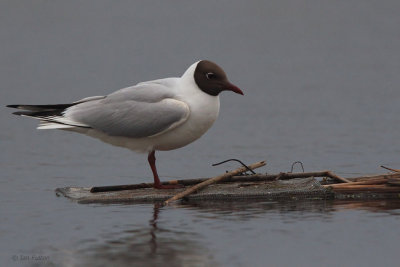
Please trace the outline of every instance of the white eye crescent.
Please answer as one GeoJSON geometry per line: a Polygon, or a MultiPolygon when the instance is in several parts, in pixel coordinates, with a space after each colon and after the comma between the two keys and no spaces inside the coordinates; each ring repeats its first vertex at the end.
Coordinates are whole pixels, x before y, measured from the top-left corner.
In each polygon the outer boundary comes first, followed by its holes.
{"type": "Polygon", "coordinates": [[[210,72],[208,73],[206,73],[206,78],[210,80],[215,78],[216,76],[214,73],[210,72]]]}

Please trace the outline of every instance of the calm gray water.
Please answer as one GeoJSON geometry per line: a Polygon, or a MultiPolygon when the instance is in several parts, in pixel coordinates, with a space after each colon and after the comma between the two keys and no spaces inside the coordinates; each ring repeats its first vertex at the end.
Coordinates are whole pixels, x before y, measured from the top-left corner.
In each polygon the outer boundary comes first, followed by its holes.
{"type": "MultiPolygon", "coordinates": [[[[24,1],[2,0],[0,4],[0,105],[20,103],[44,104],[69,102],[88,96],[105,94],[140,81],[181,75],[188,66],[200,59],[210,59],[223,66],[231,80],[246,92],[244,97],[227,93],[222,94],[220,116],[213,128],[198,141],[182,149],[158,154],[158,167],[163,179],[207,177],[235,168],[235,163],[211,168],[212,163],[234,157],[249,163],[266,159],[269,166],[259,171],[272,173],[289,170],[292,161],[302,160],[307,171],[330,169],[344,176],[382,172],[381,164],[400,169],[400,30],[400,1],[167,1],[24,1]]],[[[104,144],[88,137],[61,131],[37,131],[35,121],[10,115],[11,109],[0,108],[0,266],[102,266],[106,265],[225,266],[396,266],[400,260],[398,249],[400,234],[400,205],[396,202],[379,201],[366,203],[308,202],[207,203],[194,205],[177,205],[160,209],[151,205],[80,205],[55,196],[56,187],[125,184],[152,181],[145,156],[104,144]]]]}

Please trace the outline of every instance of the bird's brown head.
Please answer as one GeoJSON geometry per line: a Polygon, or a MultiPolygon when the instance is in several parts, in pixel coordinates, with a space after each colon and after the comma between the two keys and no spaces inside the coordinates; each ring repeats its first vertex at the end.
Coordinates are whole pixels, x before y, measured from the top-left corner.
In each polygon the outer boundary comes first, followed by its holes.
{"type": "Polygon", "coordinates": [[[198,61],[194,74],[194,79],[198,87],[204,92],[210,95],[215,96],[219,95],[223,91],[228,90],[243,95],[243,92],[236,86],[229,82],[225,73],[221,67],[214,63],[210,61],[206,60],[198,61]]]}

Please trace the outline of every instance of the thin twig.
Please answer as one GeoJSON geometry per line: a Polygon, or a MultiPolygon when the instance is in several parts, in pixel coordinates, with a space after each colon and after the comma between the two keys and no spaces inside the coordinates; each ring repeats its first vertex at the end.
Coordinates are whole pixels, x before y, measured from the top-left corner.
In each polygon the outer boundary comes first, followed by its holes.
{"type": "Polygon", "coordinates": [[[394,172],[400,172],[400,170],[399,169],[395,169],[391,168],[381,165],[380,167],[391,171],[394,172]]]}

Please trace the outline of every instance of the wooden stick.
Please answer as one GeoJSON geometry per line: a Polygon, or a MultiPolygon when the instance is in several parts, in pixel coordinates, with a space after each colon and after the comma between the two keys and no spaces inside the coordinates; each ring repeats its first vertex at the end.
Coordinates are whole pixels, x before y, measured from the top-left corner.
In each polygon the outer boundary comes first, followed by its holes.
{"type": "MultiPolygon", "coordinates": [[[[91,193],[104,192],[114,191],[131,190],[147,188],[153,188],[154,184],[152,183],[142,183],[138,184],[117,185],[109,186],[104,186],[92,187],[90,190],[91,193]]],[[[208,178],[194,178],[196,179],[175,180],[173,180],[161,182],[162,185],[174,185],[178,184],[186,186],[187,185],[191,185],[196,184],[205,180],[210,179],[208,178]]]]}
{"type": "Polygon", "coordinates": [[[351,181],[345,178],[340,177],[330,171],[327,171],[327,175],[326,173],[327,176],[339,181],[346,183],[352,182],[351,181]]]}
{"type": "Polygon", "coordinates": [[[271,175],[263,175],[265,181],[266,180],[274,180],[278,179],[283,180],[297,178],[318,177],[329,177],[336,180],[340,182],[348,183],[352,181],[345,178],[339,176],[330,171],[320,171],[318,172],[313,172],[293,173],[282,173],[271,175]]]}
{"type": "Polygon", "coordinates": [[[143,183],[141,184],[122,185],[105,186],[93,187],[90,190],[91,193],[105,192],[116,191],[131,190],[138,189],[154,187],[152,183],[143,183]]]}
{"type": "Polygon", "coordinates": [[[389,184],[387,185],[396,186],[400,186],[400,178],[389,178],[387,183],[389,184]]]}
{"type": "Polygon", "coordinates": [[[359,185],[372,185],[385,184],[388,182],[388,178],[380,178],[378,179],[371,179],[357,182],[343,183],[327,185],[323,185],[323,187],[328,188],[326,187],[337,188],[345,188],[350,186],[359,185]]]}
{"type": "Polygon", "coordinates": [[[229,179],[225,180],[225,182],[238,181],[271,181],[279,179],[280,180],[285,180],[297,178],[320,177],[329,177],[338,181],[347,183],[352,182],[346,178],[340,177],[330,171],[317,171],[316,172],[312,172],[290,173],[284,173],[282,172],[278,174],[260,174],[244,176],[234,176],[229,179]]]}
{"type": "Polygon", "coordinates": [[[400,178],[400,173],[389,173],[387,174],[375,175],[371,176],[357,177],[352,178],[353,182],[356,181],[356,182],[363,181],[367,181],[373,179],[379,179],[383,178],[387,179],[392,178],[400,178]]]}
{"type": "Polygon", "coordinates": [[[400,170],[398,169],[393,169],[382,165],[379,167],[395,172],[400,173],[400,170]]]}
{"type": "MultiPolygon", "coordinates": [[[[208,179],[205,181],[195,185],[184,191],[179,193],[165,201],[163,205],[166,205],[176,200],[178,200],[204,188],[207,186],[217,182],[222,181],[225,179],[243,172],[247,170],[247,168],[243,167],[241,167],[233,171],[208,179]]],[[[265,161],[261,161],[247,166],[251,169],[255,169],[263,166],[266,165],[265,161]]]]}
{"type": "Polygon", "coordinates": [[[354,185],[356,186],[351,186],[339,188],[333,188],[334,193],[335,192],[342,193],[356,193],[368,191],[373,192],[392,193],[400,193],[400,189],[399,187],[395,187],[383,185],[354,185]]]}

